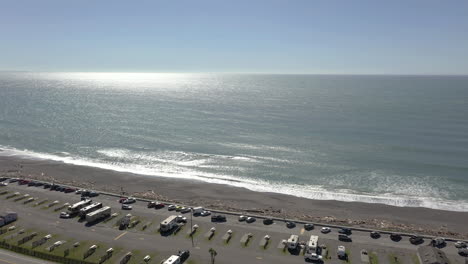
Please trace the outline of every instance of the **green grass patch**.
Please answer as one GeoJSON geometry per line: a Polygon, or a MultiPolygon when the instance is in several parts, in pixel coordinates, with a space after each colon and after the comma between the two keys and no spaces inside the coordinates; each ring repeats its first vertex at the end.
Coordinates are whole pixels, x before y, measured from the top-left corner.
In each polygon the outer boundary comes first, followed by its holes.
{"type": "Polygon", "coordinates": [[[45,200],[42,200],[33,204],[33,207],[36,207],[44,204],[49,201],[47,200],[49,199],[43,199],[45,200]]]}
{"type": "Polygon", "coordinates": [[[394,254],[392,253],[388,255],[389,263],[392,264],[399,264],[401,263],[400,259],[394,254]]]}
{"type": "Polygon", "coordinates": [[[369,254],[370,264],[378,264],[378,258],[376,254],[374,253],[376,252],[370,252],[369,254]]]}
{"type": "Polygon", "coordinates": [[[347,263],[351,263],[351,262],[350,258],[351,254],[350,250],[347,248],[346,247],[345,254],[346,252],[346,257],[345,262],[347,263]]]}
{"type": "Polygon", "coordinates": [[[413,264],[420,264],[420,262],[418,256],[415,254],[412,255],[412,260],[413,264]]]}

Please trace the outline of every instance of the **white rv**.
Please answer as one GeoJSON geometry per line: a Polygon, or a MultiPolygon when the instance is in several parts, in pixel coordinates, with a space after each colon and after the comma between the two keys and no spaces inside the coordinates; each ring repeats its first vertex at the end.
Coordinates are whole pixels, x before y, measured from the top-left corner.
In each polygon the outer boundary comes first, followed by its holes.
{"type": "Polygon", "coordinates": [[[291,235],[289,239],[287,241],[287,245],[289,249],[296,249],[298,245],[298,236],[296,235],[291,235]]]}
{"type": "Polygon", "coordinates": [[[318,241],[319,236],[312,235],[309,240],[306,246],[305,255],[306,260],[307,258],[307,257],[315,253],[317,253],[318,241]]]}
{"type": "Polygon", "coordinates": [[[177,226],[177,219],[178,219],[176,215],[172,215],[160,223],[160,231],[162,232],[166,232],[171,230],[175,227],[177,226]]]}
{"type": "Polygon", "coordinates": [[[86,221],[89,222],[93,222],[103,218],[107,217],[111,215],[111,208],[108,206],[106,206],[90,213],[86,214],[86,221]]]}

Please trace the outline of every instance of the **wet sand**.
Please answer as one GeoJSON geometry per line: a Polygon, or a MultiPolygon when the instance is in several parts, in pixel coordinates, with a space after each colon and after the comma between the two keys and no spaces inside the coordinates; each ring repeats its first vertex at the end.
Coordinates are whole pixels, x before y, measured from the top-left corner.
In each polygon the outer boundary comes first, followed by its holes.
{"type": "Polygon", "coordinates": [[[208,208],[232,211],[243,211],[280,217],[300,219],[318,222],[409,232],[415,232],[430,235],[440,235],[450,237],[468,238],[468,212],[456,212],[422,208],[396,207],[387,205],[352,202],[312,200],[283,194],[256,192],[247,189],[218,184],[212,184],[196,181],[131,174],[84,166],[71,165],[60,162],[13,157],[6,157],[0,156],[0,175],[15,177],[24,177],[43,180],[109,192],[121,193],[122,188],[127,194],[170,202],[176,202],[195,206],[200,205],[208,208]]]}

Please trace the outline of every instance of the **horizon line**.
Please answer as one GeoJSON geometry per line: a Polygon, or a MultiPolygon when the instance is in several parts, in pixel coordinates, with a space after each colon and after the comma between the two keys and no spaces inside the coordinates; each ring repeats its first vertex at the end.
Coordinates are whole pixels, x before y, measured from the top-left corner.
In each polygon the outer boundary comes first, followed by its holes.
{"type": "Polygon", "coordinates": [[[46,70],[42,71],[28,70],[0,70],[1,73],[8,73],[6,72],[15,73],[125,73],[166,74],[231,74],[254,75],[310,75],[341,76],[443,76],[464,77],[468,76],[468,74],[458,74],[436,73],[317,73],[309,72],[311,73],[301,72],[283,72],[285,73],[277,72],[238,72],[234,71],[230,72],[220,72],[204,71],[206,72],[174,71],[171,72],[167,71],[58,71],[46,70]]]}

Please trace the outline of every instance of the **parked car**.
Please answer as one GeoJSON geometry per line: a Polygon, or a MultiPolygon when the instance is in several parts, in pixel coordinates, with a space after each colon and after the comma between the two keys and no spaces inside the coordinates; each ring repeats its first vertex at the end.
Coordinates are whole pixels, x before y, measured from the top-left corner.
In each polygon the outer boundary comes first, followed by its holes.
{"type": "Polygon", "coordinates": [[[321,229],[321,233],[325,233],[324,234],[332,232],[330,231],[332,230],[328,227],[322,227],[321,229]]]}
{"type": "Polygon", "coordinates": [[[136,202],[136,199],[133,197],[129,197],[127,198],[121,202],[124,204],[131,204],[136,202]]]}
{"type": "Polygon", "coordinates": [[[202,211],[200,214],[200,216],[207,216],[211,215],[211,212],[209,211],[202,211]]]}
{"type": "Polygon", "coordinates": [[[47,189],[51,187],[52,185],[48,183],[45,183],[43,187],[45,189],[47,189]]]}
{"type": "Polygon", "coordinates": [[[458,248],[466,248],[467,246],[466,242],[462,241],[458,241],[454,243],[455,247],[458,248]]]}
{"type": "Polygon", "coordinates": [[[240,215],[238,219],[240,222],[245,221],[247,218],[248,217],[244,215],[240,215]]]}
{"type": "Polygon", "coordinates": [[[128,204],[122,204],[122,210],[132,210],[132,206],[128,204]]]}
{"type": "Polygon", "coordinates": [[[154,208],[156,203],[154,202],[150,202],[147,204],[147,208],[154,208]]]}
{"type": "Polygon", "coordinates": [[[73,188],[65,188],[64,192],[66,193],[70,193],[75,191],[75,189],[73,188]]]}
{"type": "Polygon", "coordinates": [[[60,214],[60,218],[70,218],[70,215],[66,212],[61,212],[60,214]]]}
{"type": "Polygon", "coordinates": [[[287,221],[286,224],[287,228],[292,228],[296,227],[296,223],[291,221],[287,221]]]}
{"type": "Polygon", "coordinates": [[[402,236],[401,235],[396,233],[392,233],[390,236],[390,238],[392,241],[396,241],[397,242],[401,240],[402,238],[402,236]]]}
{"type": "Polygon", "coordinates": [[[246,220],[247,223],[252,223],[256,221],[256,218],[252,217],[248,217],[246,220]]]}
{"type": "Polygon", "coordinates": [[[176,208],[176,206],[174,205],[169,205],[168,207],[168,211],[174,211],[176,208]]]}
{"type": "Polygon", "coordinates": [[[189,207],[185,207],[180,210],[181,213],[186,213],[191,212],[191,208],[189,207]]]}
{"type": "Polygon", "coordinates": [[[263,224],[265,225],[269,225],[273,224],[274,220],[273,222],[273,219],[269,218],[267,218],[263,220],[263,224]]]}
{"type": "Polygon", "coordinates": [[[350,235],[352,232],[353,231],[349,228],[341,228],[338,232],[338,233],[343,234],[350,235]]]}
{"type": "Polygon", "coordinates": [[[160,202],[156,202],[154,208],[156,209],[160,209],[165,207],[165,204],[160,202]]]}
{"type": "Polygon", "coordinates": [[[225,222],[226,220],[226,216],[222,215],[212,215],[211,220],[213,222],[225,222]]]}
{"type": "Polygon", "coordinates": [[[187,223],[187,217],[181,216],[183,215],[178,215],[177,218],[176,222],[177,221],[179,223],[187,223]]]}
{"type": "Polygon", "coordinates": [[[350,236],[345,234],[340,234],[339,233],[338,238],[340,241],[344,241],[351,242],[352,240],[350,236]]]}
{"type": "Polygon", "coordinates": [[[314,229],[314,225],[312,224],[304,224],[304,229],[308,231],[313,230],[314,229]]]}
{"type": "Polygon", "coordinates": [[[468,257],[468,248],[460,248],[459,247],[458,252],[459,255],[464,257],[468,257]]]}
{"type": "Polygon", "coordinates": [[[422,244],[424,242],[423,238],[419,236],[414,236],[414,235],[409,238],[410,243],[415,245],[422,244]]]}
{"type": "Polygon", "coordinates": [[[381,237],[380,233],[376,231],[372,231],[370,234],[370,237],[376,239],[380,238],[381,237]]]}
{"type": "Polygon", "coordinates": [[[36,184],[36,182],[32,181],[31,181],[26,184],[29,186],[35,186],[36,184]]]}
{"type": "Polygon", "coordinates": [[[446,245],[445,238],[439,237],[435,237],[437,238],[432,239],[431,244],[435,247],[442,247],[446,245]]]}

